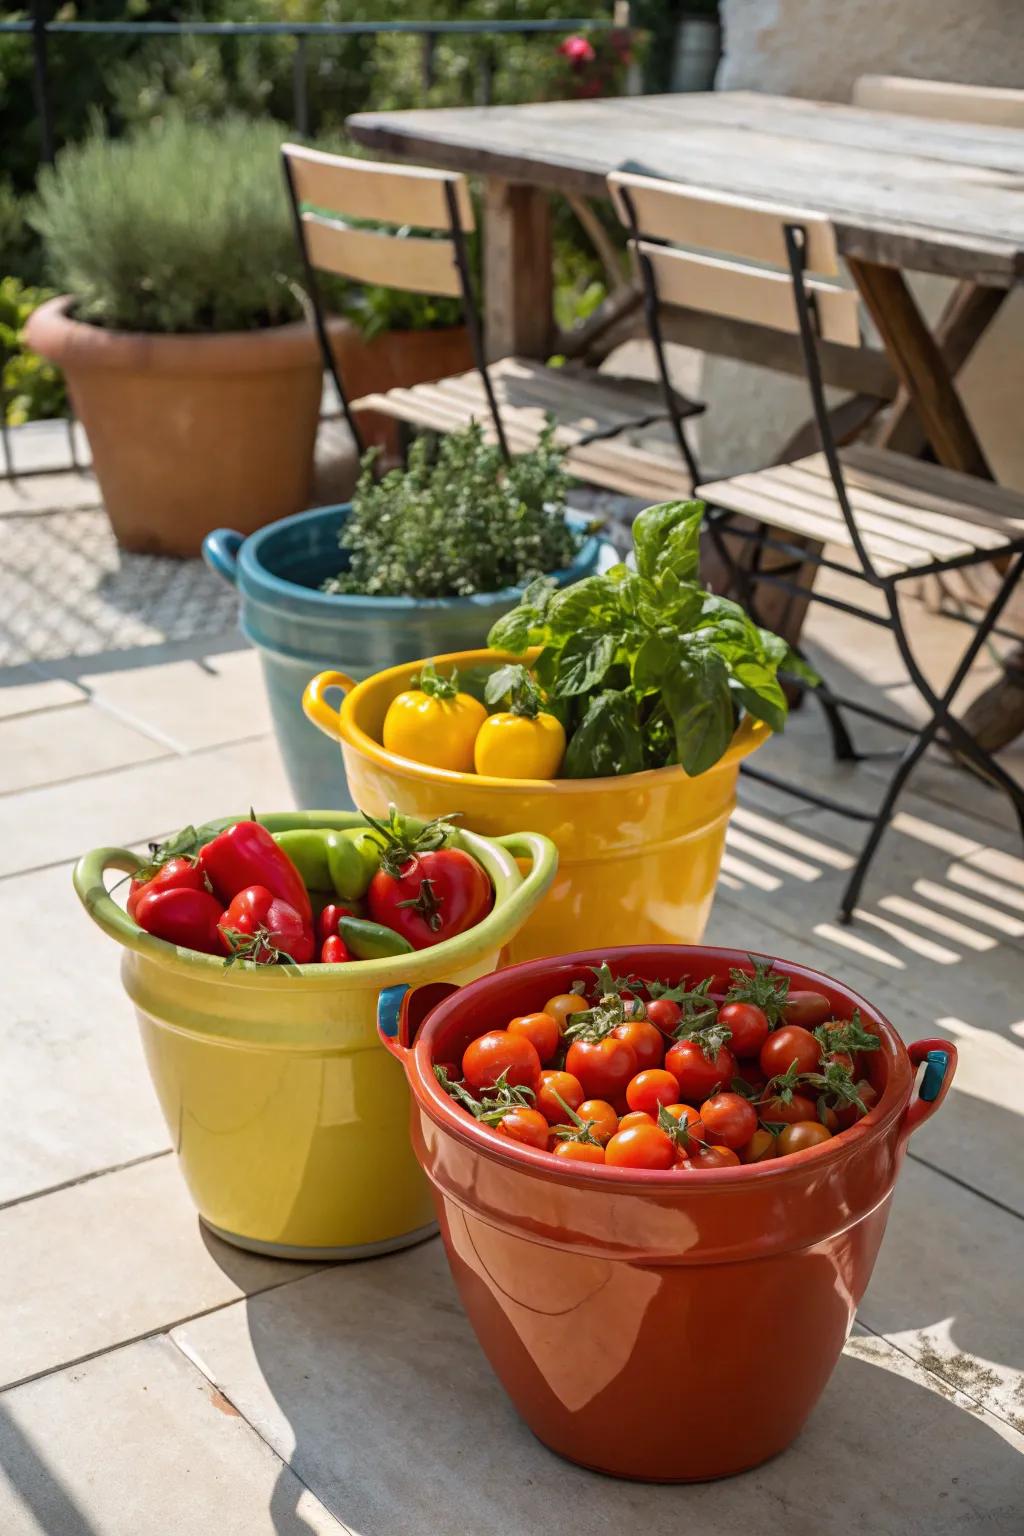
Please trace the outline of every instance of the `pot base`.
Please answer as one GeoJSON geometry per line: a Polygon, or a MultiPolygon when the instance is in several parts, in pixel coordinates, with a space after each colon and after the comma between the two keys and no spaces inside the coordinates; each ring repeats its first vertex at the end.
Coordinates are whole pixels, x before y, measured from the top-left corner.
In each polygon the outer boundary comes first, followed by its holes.
{"type": "Polygon", "coordinates": [[[199,1221],[209,1231],[234,1247],[264,1256],[302,1262],[323,1260],[328,1262],[362,1260],[396,1252],[423,1242],[438,1234],[438,1225],[436,1221],[399,1236],[379,1242],[359,1245],[326,1247],[279,1244],[242,1236],[220,1228],[200,1216],[199,1221]]]}

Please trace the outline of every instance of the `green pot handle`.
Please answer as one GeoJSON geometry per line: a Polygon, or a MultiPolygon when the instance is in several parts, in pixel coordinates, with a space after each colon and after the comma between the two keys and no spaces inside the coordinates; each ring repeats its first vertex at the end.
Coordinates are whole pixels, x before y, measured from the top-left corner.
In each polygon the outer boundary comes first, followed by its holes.
{"type": "Polygon", "coordinates": [[[73,884],[80,901],[91,918],[110,937],[122,945],[143,952],[153,953],[166,952],[167,946],[142,930],[113,899],[107,889],[104,876],[108,870],[115,869],[131,875],[145,863],[139,855],[123,848],[103,847],[87,853],[78,860],[73,872],[73,884]],[[161,950],[153,949],[158,944],[161,950]]]}
{"type": "Polygon", "coordinates": [[[552,884],[558,867],[558,851],[552,840],[542,834],[531,832],[520,832],[497,837],[493,840],[517,858],[529,858],[531,866],[521,883],[501,909],[501,915],[519,924],[552,884]]]}

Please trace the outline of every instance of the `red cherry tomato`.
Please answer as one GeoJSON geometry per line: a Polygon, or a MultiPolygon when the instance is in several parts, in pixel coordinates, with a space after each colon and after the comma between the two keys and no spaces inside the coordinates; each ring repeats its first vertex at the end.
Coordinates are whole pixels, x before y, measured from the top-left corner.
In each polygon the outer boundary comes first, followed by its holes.
{"type": "Polygon", "coordinates": [[[655,1117],[659,1106],[677,1102],[679,1090],[677,1081],[671,1072],[661,1069],[650,1069],[641,1072],[631,1079],[626,1088],[626,1098],[631,1110],[643,1111],[655,1117]]]}
{"type": "Polygon", "coordinates": [[[582,1102],[576,1112],[582,1122],[590,1125],[590,1132],[603,1146],[618,1130],[618,1116],[611,1103],[598,1099],[589,1099],[582,1102]]]}
{"type": "Polygon", "coordinates": [[[540,1080],[541,1066],[536,1050],[530,1041],[521,1036],[510,1035],[506,1030],[490,1031],[469,1044],[462,1058],[462,1075],[468,1085],[474,1092],[493,1087],[503,1073],[507,1073],[506,1080],[509,1086],[524,1086],[536,1090],[540,1080]]]}
{"type": "Polygon", "coordinates": [[[187,858],[175,857],[164,863],[148,881],[132,877],[127,900],[127,912],[130,917],[135,918],[138,904],[142,896],[172,889],[189,889],[209,892],[209,885],[202,868],[187,858]]]}
{"type": "Polygon", "coordinates": [[[723,1084],[729,1085],[735,1072],[735,1060],[730,1050],[724,1046],[719,1049],[713,1060],[708,1060],[698,1042],[685,1040],[672,1045],[665,1058],[665,1067],[677,1080],[680,1099],[700,1102],[709,1097],[723,1084]]]}
{"type": "Polygon", "coordinates": [[[636,1125],[646,1124],[655,1126],[656,1122],[652,1115],[644,1111],[631,1111],[619,1118],[618,1125],[618,1132],[636,1125]]]}
{"type": "Polygon", "coordinates": [[[827,997],[818,992],[810,990],[790,990],[782,1009],[782,1024],[799,1026],[809,1031],[832,1018],[833,1014],[832,1006],[827,997]]]}
{"type": "Polygon", "coordinates": [[[499,1133],[522,1144],[542,1150],[547,1149],[550,1132],[547,1120],[539,1111],[528,1107],[515,1107],[509,1111],[497,1125],[499,1133]]]}
{"type": "Polygon", "coordinates": [[[636,1074],[636,1055],[631,1045],[612,1034],[597,1040],[579,1039],[570,1044],[564,1068],[579,1080],[588,1096],[608,1100],[616,1100],[623,1094],[629,1081],[636,1074]]]}
{"type": "Polygon", "coordinates": [[[337,934],[332,934],[325,939],[321,947],[320,958],[321,963],[333,964],[351,961],[351,955],[343,939],[337,934]]]}
{"type": "Polygon", "coordinates": [[[317,934],[322,945],[329,939],[338,936],[338,923],[343,916],[354,916],[350,908],[346,906],[332,903],[325,906],[316,919],[317,934]]]}
{"type": "Polygon", "coordinates": [[[373,877],[367,892],[367,911],[372,920],[399,933],[418,951],[462,933],[480,922],[493,906],[494,893],[488,875],[472,856],[460,849],[446,847],[417,854],[404,864],[396,877],[382,868],[373,877]]]}
{"type": "Polygon", "coordinates": [[[628,1019],[625,1023],[617,1026],[611,1032],[615,1038],[628,1044],[633,1049],[636,1061],[636,1071],[662,1066],[665,1049],[665,1040],[654,1023],[644,1019],[628,1019]]]}
{"type": "Polygon", "coordinates": [[[605,1146],[576,1140],[562,1140],[554,1148],[554,1155],[564,1159],[592,1163],[605,1163],[605,1146]]]}
{"type": "Polygon", "coordinates": [[[672,1167],[676,1159],[676,1148],[671,1138],[656,1126],[637,1125],[619,1132],[611,1138],[605,1149],[605,1162],[612,1166],[643,1169],[667,1169],[672,1167]]]}
{"type": "Polygon", "coordinates": [[[665,1035],[671,1035],[681,1018],[681,1009],[677,1003],[669,999],[663,998],[650,1000],[646,1006],[647,1016],[650,1022],[665,1035]]]}
{"type": "Polygon", "coordinates": [[[748,1061],[738,1061],[735,1075],[744,1080],[760,1097],[768,1081],[765,1074],[761,1071],[759,1061],[748,1061]]]}
{"type": "Polygon", "coordinates": [[[737,1153],[732,1149],[721,1145],[707,1146],[701,1147],[689,1155],[694,1170],[705,1170],[740,1165],[740,1159],[737,1153]]]}
{"type": "Polygon", "coordinates": [[[312,961],[317,952],[311,921],[304,919],[299,910],[264,886],[252,885],[236,893],[218,921],[225,951],[258,964],[277,963],[283,954],[300,965],[312,961]]]}
{"type": "Polygon", "coordinates": [[[223,957],[227,952],[218,928],[223,910],[219,899],[203,889],[173,888],[142,893],[136,905],[135,920],[141,928],[157,937],[177,946],[223,957]]]}
{"type": "Polygon", "coordinates": [[[584,1099],[583,1087],[574,1076],[564,1071],[547,1069],[541,1072],[540,1085],[536,1091],[536,1107],[545,1117],[550,1126],[571,1123],[571,1118],[559,1102],[559,1098],[572,1110],[578,1110],[584,1099]]]}
{"type": "Polygon", "coordinates": [[[758,1119],[765,1124],[790,1124],[813,1119],[816,1113],[814,1101],[802,1093],[794,1093],[791,1099],[788,1103],[780,1098],[774,1097],[760,1103],[757,1107],[758,1119]]]}
{"type": "MultiPolygon", "coordinates": [[[[836,1111],[836,1115],[839,1127],[844,1130],[855,1124],[862,1117],[857,1105],[845,1105],[836,1111]]],[[[858,1094],[865,1106],[865,1112],[870,1112],[877,1102],[878,1098],[878,1092],[870,1082],[863,1080],[856,1084],[858,1094]]]]}
{"type": "Polygon", "coordinates": [[[778,1155],[782,1157],[820,1144],[831,1139],[831,1132],[816,1119],[787,1125],[778,1137],[778,1155]]]}
{"type": "Polygon", "coordinates": [[[763,1010],[754,1004],[743,1002],[725,1003],[718,1011],[718,1021],[731,1030],[729,1048],[737,1058],[756,1058],[770,1033],[769,1020],[763,1010]]]}
{"type": "Polygon", "coordinates": [[[560,1029],[564,1028],[567,1020],[573,1013],[587,1010],[589,1005],[585,999],[576,993],[565,993],[556,995],[548,1000],[544,1005],[543,1011],[550,1014],[559,1024],[560,1029]]]}
{"type": "Polygon", "coordinates": [[[746,1145],[758,1128],[757,1112],[745,1098],[733,1092],[720,1092],[704,1102],[701,1107],[700,1116],[706,1131],[706,1139],[712,1144],[723,1145],[736,1150],[746,1145]]]}
{"type": "Polygon", "coordinates": [[[510,1034],[519,1035],[527,1039],[533,1044],[542,1063],[546,1065],[555,1056],[560,1040],[560,1030],[557,1022],[548,1012],[537,1012],[519,1016],[510,1020],[506,1027],[510,1034]]]}
{"type": "Polygon", "coordinates": [[[852,1056],[847,1052],[838,1051],[829,1053],[827,1058],[822,1058],[824,1064],[825,1060],[829,1064],[834,1064],[844,1067],[846,1071],[853,1075],[854,1069],[854,1061],[852,1056]]]}
{"type": "Polygon", "coordinates": [[[799,1073],[817,1072],[820,1059],[820,1046],[814,1035],[801,1027],[788,1025],[780,1028],[770,1035],[762,1047],[759,1058],[761,1069],[767,1077],[784,1074],[795,1061],[799,1073]]]}

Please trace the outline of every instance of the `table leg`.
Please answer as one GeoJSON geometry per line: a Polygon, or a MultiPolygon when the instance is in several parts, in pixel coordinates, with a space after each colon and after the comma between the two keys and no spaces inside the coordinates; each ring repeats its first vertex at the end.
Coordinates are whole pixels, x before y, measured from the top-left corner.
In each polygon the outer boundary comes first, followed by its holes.
{"type": "Polygon", "coordinates": [[[553,331],[552,295],[553,291],[550,206],[547,194],[539,189],[490,177],[484,183],[484,319],[486,355],[490,361],[514,355],[542,358],[549,356],[553,331]]]}

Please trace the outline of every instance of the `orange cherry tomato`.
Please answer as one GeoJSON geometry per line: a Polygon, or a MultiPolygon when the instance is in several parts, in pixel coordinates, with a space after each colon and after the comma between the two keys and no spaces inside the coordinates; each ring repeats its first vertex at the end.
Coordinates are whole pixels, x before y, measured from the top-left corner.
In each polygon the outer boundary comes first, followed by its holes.
{"type": "Polygon", "coordinates": [[[576,993],[563,993],[550,998],[544,1005],[543,1012],[547,1013],[555,1019],[559,1026],[560,1030],[564,1028],[567,1018],[573,1013],[587,1010],[589,1005],[585,999],[576,993]]]}
{"type": "Polygon", "coordinates": [[[665,1052],[665,1040],[653,1022],[641,1018],[630,1019],[612,1029],[612,1035],[632,1047],[636,1060],[636,1071],[640,1072],[650,1068],[661,1068],[665,1052]]]}
{"type": "Polygon", "coordinates": [[[676,1148],[671,1138],[656,1126],[637,1125],[619,1132],[610,1139],[605,1150],[605,1160],[608,1165],[641,1169],[668,1169],[674,1165],[676,1158],[676,1148]]]}
{"type": "Polygon", "coordinates": [[[498,1124],[497,1128],[500,1133],[513,1140],[541,1150],[547,1150],[550,1129],[544,1115],[535,1109],[517,1106],[509,1111],[498,1124]]]}
{"type": "Polygon", "coordinates": [[[561,1140],[553,1149],[555,1156],[565,1159],[593,1163],[605,1163],[605,1150],[604,1146],[576,1140],[561,1140]]]}
{"type": "Polygon", "coordinates": [[[561,1036],[559,1025],[553,1016],[545,1011],[515,1017],[505,1026],[509,1034],[524,1037],[532,1043],[543,1065],[551,1061],[557,1050],[561,1036]]]}
{"type": "Polygon", "coordinates": [[[565,1068],[580,1080],[588,1094],[610,1101],[619,1098],[636,1072],[636,1058],[632,1047],[626,1042],[610,1034],[598,1039],[575,1039],[567,1052],[565,1068]]]}
{"type": "Polygon", "coordinates": [[[706,1139],[706,1133],[698,1110],[689,1105],[676,1103],[664,1106],[665,1112],[685,1127],[685,1131],[676,1137],[680,1154],[685,1157],[691,1155],[698,1144],[706,1139]]]}
{"type": "Polygon", "coordinates": [[[740,1165],[740,1159],[738,1155],[733,1149],[720,1145],[700,1147],[690,1155],[693,1168],[697,1170],[705,1170],[740,1165]]]}
{"type": "Polygon", "coordinates": [[[578,1106],[576,1113],[586,1126],[590,1121],[591,1134],[604,1146],[618,1130],[618,1116],[613,1106],[604,1100],[596,1099],[587,1099],[578,1106]]]}
{"type": "Polygon", "coordinates": [[[769,1131],[759,1127],[754,1133],[746,1145],[740,1149],[740,1159],[742,1163],[747,1164],[757,1163],[777,1157],[777,1138],[769,1131]]]}
{"type": "Polygon", "coordinates": [[[504,1072],[509,1086],[525,1086],[535,1090],[539,1082],[541,1069],[540,1060],[532,1043],[522,1036],[510,1035],[506,1030],[490,1031],[469,1044],[462,1058],[462,1075],[469,1088],[476,1092],[493,1087],[504,1072]]]}
{"type": "Polygon", "coordinates": [[[714,1144],[727,1146],[735,1151],[747,1144],[759,1126],[757,1112],[749,1102],[738,1093],[722,1092],[703,1102],[700,1113],[709,1141],[714,1144]]]}
{"type": "Polygon", "coordinates": [[[578,1110],[584,1099],[583,1087],[571,1073],[553,1069],[546,1069],[541,1072],[540,1084],[536,1092],[535,1107],[543,1114],[550,1125],[571,1123],[571,1118],[559,1102],[559,1098],[572,1110],[578,1110]]]}
{"type": "Polygon", "coordinates": [[[678,1082],[671,1072],[655,1068],[640,1072],[630,1080],[626,1088],[626,1099],[631,1110],[644,1111],[654,1118],[660,1104],[668,1105],[678,1100],[678,1082]]]}
{"type": "Polygon", "coordinates": [[[816,1119],[787,1125],[778,1138],[778,1156],[784,1156],[810,1148],[831,1139],[831,1132],[816,1119]]]}
{"type": "Polygon", "coordinates": [[[724,1084],[729,1084],[736,1071],[735,1059],[727,1046],[721,1046],[713,1060],[709,1060],[698,1042],[691,1040],[680,1040],[670,1048],[665,1059],[665,1068],[677,1079],[680,1097],[702,1100],[712,1095],[724,1084]]]}
{"type": "Polygon", "coordinates": [[[780,1098],[772,1097],[758,1104],[757,1109],[758,1118],[764,1124],[791,1124],[814,1119],[816,1112],[814,1101],[802,1093],[794,1093],[788,1103],[780,1098]]]}
{"type": "Polygon", "coordinates": [[[656,1122],[652,1115],[644,1111],[632,1111],[620,1117],[617,1130],[621,1131],[630,1128],[631,1126],[645,1124],[655,1126],[656,1122]]]}

